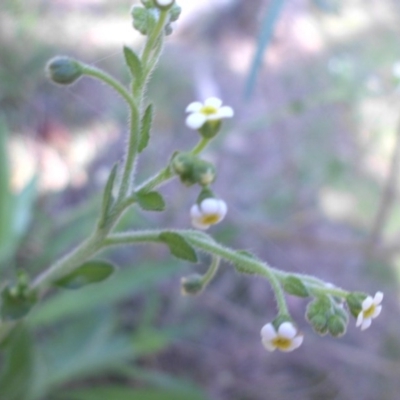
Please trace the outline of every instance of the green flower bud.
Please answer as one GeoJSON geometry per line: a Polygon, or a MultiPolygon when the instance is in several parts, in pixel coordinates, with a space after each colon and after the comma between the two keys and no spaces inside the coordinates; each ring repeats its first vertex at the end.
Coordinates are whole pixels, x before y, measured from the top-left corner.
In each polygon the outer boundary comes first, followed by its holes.
{"type": "Polygon", "coordinates": [[[179,176],[181,180],[185,185],[190,186],[197,183],[204,186],[211,184],[215,180],[216,174],[215,167],[211,163],[201,159],[194,155],[190,153],[181,152],[176,154],[172,159],[171,166],[174,172],[179,176]]]}
{"type": "Polygon", "coordinates": [[[346,300],[349,309],[352,315],[356,318],[362,309],[362,303],[368,296],[367,294],[360,292],[354,292],[347,295],[346,300]]]}
{"type": "Polygon", "coordinates": [[[196,295],[200,293],[203,289],[203,276],[202,276],[198,274],[193,274],[186,277],[181,278],[181,291],[182,295],[196,295]]]}
{"type": "Polygon", "coordinates": [[[328,327],[327,325],[328,319],[332,314],[332,310],[333,310],[330,298],[327,296],[320,296],[315,298],[312,302],[308,304],[306,312],[306,317],[309,322],[312,326],[315,331],[321,335],[325,335],[328,331],[328,327]]]}
{"type": "Polygon", "coordinates": [[[300,297],[308,297],[309,293],[307,288],[303,282],[298,278],[294,276],[287,276],[283,281],[283,288],[287,293],[300,297]]]}
{"type": "Polygon", "coordinates": [[[82,64],[75,60],[69,57],[63,56],[59,56],[54,58],[49,61],[46,67],[47,73],[50,79],[54,82],[60,84],[66,85],[71,84],[81,77],[83,74],[83,68],[82,64]]]}
{"type": "Polygon", "coordinates": [[[213,164],[209,162],[199,159],[194,163],[193,168],[193,173],[196,183],[200,184],[201,186],[205,186],[209,185],[215,181],[216,175],[216,170],[213,164]]]}
{"type": "Polygon", "coordinates": [[[329,331],[330,334],[334,337],[339,337],[344,335],[346,331],[347,327],[347,320],[344,320],[340,315],[334,314],[329,317],[327,323],[327,327],[329,331]]]}
{"type": "Polygon", "coordinates": [[[323,336],[324,335],[328,332],[328,327],[327,322],[328,324],[327,318],[323,315],[316,315],[311,318],[307,318],[309,322],[313,328],[315,332],[323,336]]]}
{"type": "Polygon", "coordinates": [[[1,293],[1,298],[0,315],[3,320],[15,320],[21,318],[27,314],[37,301],[37,293],[29,287],[29,279],[25,272],[19,272],[17,276],[17,280],[16,284],[6,286],[1,293]]]}

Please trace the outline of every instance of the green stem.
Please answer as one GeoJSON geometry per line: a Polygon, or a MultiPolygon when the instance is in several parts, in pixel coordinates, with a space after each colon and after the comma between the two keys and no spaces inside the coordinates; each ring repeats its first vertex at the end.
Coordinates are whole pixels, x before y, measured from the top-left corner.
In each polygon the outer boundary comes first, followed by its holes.
{"type": "Polygon", "coordinates": [[[97,231],[96,233],[71,252],[66,255],[42,273],[36,277],[32,284],[32,289],[37,291],[40,297],[51,285],[54,281],[72,271],[83,262],[98,252],[99,252],[102,247],[103,235],[97,231]]]}
{"type": "MultiPolygon", "coordinates": [[[[175,232],[184,236],[187,241],[195,247],[209,253],[225,259],[235,264],[239,264],[246,265],[247,270],[251,273],[266,277],[269,281],[275,293],[279,312],[282,315],[289,315],[288,310],[282,289],[274,270],[265,263],[256,260],[225,247],[211,240],[205,239],[192,231],[183,230],[175,230],[175,232]]],[[[139,231],[112,235],[105,239],[104,246],[111,246],[151,241],[156,242],[161,242],[159,236],[163,231],[159,230],[139,232],[139,231]]]]}
{"type": "Polygon", "coordinates": [[[139,142],[140,128],[140,121],[138,109],[136,107],[131,109],[130,122],[130,133],[129,140],[128,149],[125,160],[123,176],[122,177],[121,184],[118,196],[118,200],[121,201],[125,198],[129,191],[129,189],[132,184],[135,161],[138,149],[139,142]]]}
{"type": "Polygon", "coordinates": [[[120,94],[123,99],[127,102],[131,109],[135,109],[136,107],[133,99],[127,90],[123,86],[123,85],[116,80],[111,76],[103,71],[94,67],[87,65],[83,65],[83,74],[100,80],[108,85],[113,88],[116,92],[120,94]]]}
{"type": "Polygon", "coordinates": [[[165,23],[168,15],[168,10],[162,10],[161,9],[159,18],[157,23],[154,29],[146,43],[146,44],[141,57],[143,66],[147,69],[147,64],[152,51],[154,50],[154,46],[161,33],[164,28],[165,23]]]}
{"type": "Polygon", "coordinates": [[[218,270],[220,262],[220,257],[213,255],[212,256],[212,261],[207,271],[203,276],[202,280],[203,288],[204,288],[209,284],[216,274],[218,270]]]}
{"type": "Polygon", "coordinates": [[[205,138],[201,138],[201,139],[197,144],[191,151],[190,153],[194,155],[197,155],[201,153],[205,148],[211,140],[212,139],[205,138]]]}

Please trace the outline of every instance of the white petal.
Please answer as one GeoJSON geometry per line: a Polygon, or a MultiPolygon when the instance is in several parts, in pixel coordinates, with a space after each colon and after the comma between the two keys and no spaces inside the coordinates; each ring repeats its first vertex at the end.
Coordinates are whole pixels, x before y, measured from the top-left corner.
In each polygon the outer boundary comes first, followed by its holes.
{"type": "Polygon", "coordinates": [[[228,106],[224,106],[220,108],[217,113],[220,118],[230,118],[234,116],[234,112],[232,108],[228,106]]]}
{"type": "Polygon", "coordinates": [[[186,119],[186,124],[189,128],[194,129],[199,129],[205,123],[207,119],[205,115],[199,112],[195,112],[195,113],[189,115],[186,119]]]}
{"type": "Polygon", "coordinates": [[[191,220],[193,227],[194,227],[198,229],[205,230],[209,228],[211,226],[206,224],[205,224],[200,221],[201,220],[196,219],[192,219],[192,222],[191,220]]]}
{"type": "Polygon", "coordinates": [[[362,310],[367,310],[372,306],[373,302],[373,298],[370,296],[366,297],[362,303],[362,310]]]}
{"type": "Polygon", "coordinates": [[[374,303],[377,305],[381,303],[383,299],[383,295],[384,296],[382,292],[377,292],[374,297],[374,303]]]}
{"type": "Polygon", "coordinates": [[[201,110],[203,106],[201,102],[191,102],[187,107],[185,111],[188,112],[197,112],[201,110]]]}
{"type": "Polygon", "coordinates": [[[362,311],[358,314],[356,324],[356,327],[358,327],[362,324],[364,317],[364,315],[362,311]]]}
{"type": "Polygon", "coordinates": [[[300,336],[297,336],[292,340],[291,345],[287,348],[281,348],[280,350],[284,352],[290,352],[296,349],[302,344],[303,340],[303,335],[298,335],[300,336]]]}
{"type": "Polygon", "coordinates": [[[199,204],[193,204],[190,210],[190,216],[193,218],[198,219],[202,217],[202,213],[198,205],[199,204]]]}
{"type": "Polygon", "coordinates": [[[156,3],[161,6],[167,6],[172,4],[174,0],[156,0],[156,3]]]}
{"type": "Polygon", "coordinates": [[[292,323],[288,322],[284,322],[279,326],[278,333],[281,336],[287,339],[292,339],[296,336],[297,332],[297,330],[293,325],[292,323]]]}
{"type": "Polygon", "coordinates": [[[262,338],[266,341],[270,341],[277,337],[277,334],[275,329],[272,323],[267,323],[269,324],[264,325],[261,330],[260,333],[262,338]]]}
{"type": "Polygon", "coordinates": [[[293,350],[299,347],[303,342],[304,338],[305,337],[301,334],[297,336],[293,339],[292,344],[293,350]]]}
{"type": "Polygon", "coordinates": [[[219,211],[218,212],[222,220],[226,215],[227,213],[227,205],[224,200],[219,200],[218,205],[218,206],[219,211]]]}
{"type": "Polygon", "coordinates": [[[219,203],[218,199],[212,198],[207,198],[201,202],[200,206],[202,213],[207,215],[210,214],[218,214],[219,216],[219,203]]]}
{"type": "Polygon", "coordinates": [[[362,323],[361,326],[361,330],[365,330],[366,329],[370,326],[372,321],[371,318],[367,318],[369,319],[365,319],[362,323]]]}
{"type": "Polygon", "coordinates": [[[218,109],[222,104],[222,100],[218,99],[220,98],[213,97],[209,97],[211,98],[206,99],[204,103],[205,106],[208,106],[213,107],[218,109]]]}
{"type": "Polygon", "coordinates": [[[380,305],[376,306],[374,311],[371,317],[374,318],[378,317],[381,312],[382,308],[382,307],[383,306],[380,305]]]}
{"type": "Polygon", "coordinates": [[[268,340],[264,340],[263,338],[262,343],[263,345],[266,350],[272,352],[276,349],[276,346],[272,344],[272,342],[268,340]]]}

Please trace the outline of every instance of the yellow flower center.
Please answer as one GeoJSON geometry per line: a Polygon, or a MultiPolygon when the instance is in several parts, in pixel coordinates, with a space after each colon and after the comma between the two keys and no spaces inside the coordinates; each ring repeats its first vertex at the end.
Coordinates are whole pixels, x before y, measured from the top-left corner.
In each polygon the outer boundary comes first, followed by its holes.
{"type": "Polygon", "coordinates": [[[202,217],[202,221],[201,222],[206,225],[211,225],[215,224],[219,222],[220,216],[217,214],[209,214],[202,217]]]}
{"type": "Polygon", "coordinates": [[[272,340],[272,344],[278,348],[278,349],[287,350],[292,345],[292,341],[290,339],[279,336],[272,340]]]}
{"type": "Polygon", "coordinates": [[[368,309],[363,311],[363,314],[365,319],[372,318],[373,315],[375,311],[376,307],[375,303],[374,305],[373,303],[368,309]]]}
{"type": "Polygon", "coordinates": [[[211,106],[203,106],[201,110],[201,113],[207,115],[209,115],[216,114],[218,110],[215,107],[211,106]]]}

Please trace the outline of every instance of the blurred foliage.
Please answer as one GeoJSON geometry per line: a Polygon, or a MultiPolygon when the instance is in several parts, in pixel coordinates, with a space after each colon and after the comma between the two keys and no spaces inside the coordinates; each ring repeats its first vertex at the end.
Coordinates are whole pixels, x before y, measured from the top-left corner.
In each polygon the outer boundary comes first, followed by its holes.
{"type": "MultiPolygon", "coordinates": [[[[184,379],[174,377],[159,371],[146,369],[141,366],[144,360],[166,349],[176,338],[190,336],[194,330],[189,323],[178,326],[159,326],[158,313],[163,301],[156,288],[161,281],[176,274],[179,269],[171,262],[157,266],[150,262],[141,262],[141,266],[127,266],[116,273],[110,280],[85,287],[75,291],[58,290],[38,305],[24,322],[19,322],[0,348],[0,384],[2,400],[24,400],[63,399],[74,400],[107,399],[174,400],[190,398],[196,400],[206,400],[203,391],[184,379]],[[132,317],[128,327],[124,321],[121,304],[128,301],[132,317]],[[89,385],[89,379],[95,379],[100,383],[89,385]]],[[[0,256],[0,278],[1,286],[9,280],[14,280],[17,269],[31,271],[36,269],[38,264],[45,265],[59,253],[73,246],[84,233],[80,211],[61,217],[63,226],[42,228],[39,241],[35,237],[38,233],[31,227],[43,222],[42,211],[37,202],[36,179],[34,179],[17,195],[11,193],[9,182],[9,170],[7,158],[7,129],[5,123],[1,121],[0,148],[0,256]],[[16,255],[32,240],[40,244],[39,261],[26,258],[22,261],[16,255]],[[54,240],[54,228],[63,233],[54,240]],[[39,221],[31,221],[39,217],[39,221]],[[77,229],[81,232],[76,236],[77,229]]],[[[93,225],[95,215],[89,213],[86,217],[93,225]]],[[[89,199],[89,205],[94,203],[89,199]]]]}

